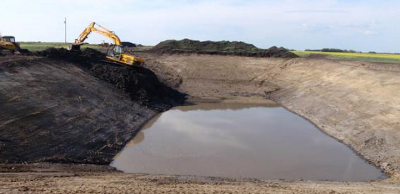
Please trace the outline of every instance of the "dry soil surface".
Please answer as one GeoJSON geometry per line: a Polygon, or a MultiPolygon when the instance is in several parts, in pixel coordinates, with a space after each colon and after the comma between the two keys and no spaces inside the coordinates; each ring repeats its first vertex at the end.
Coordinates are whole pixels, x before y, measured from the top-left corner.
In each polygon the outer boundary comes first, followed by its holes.
{"type": "MultiPolygon", "coordinates": [[[[346,194],[394,194],[399,193],[400,187],[398,184],[386,183],[346,183],[334,182],[280,181],[244,180],[237,180],[208,177],[180,176],[129,174],[119,173],[103,167],[87,165],[66,165],[52,164],[47,166],[43,164],[37,164],[25,165],[22,173],[18,173],[2,172],[0,178],[0,193],[138,193],[183,193],[187,194],[196,193],[224,193],[251,194],[255,193],[288,194],[298,193],[317,194],[337,194],[341,193],[346,194]]],[[[17,170],[19,167],[15,166],[13,170],[17,170]]],[[[5,169],[0,167],[1,171],[5,169]]]]}
{"type": "Polygon", "coordinates": [[[45,163],[22,165],[5,164],[1,165],[0,193],[19,193],[23,192],[34,193],[400,193],[400,125],[398,121],[400,114],[400,78],[400,66],[393,64],[380,64],[360,62],[349,62],[321,59],[297,59],[258,58],[227,56],[193,55],[158,55],[147,53],[140,53],[146,60],[147,67],[155,72],[161,81],[177,89],[190,95],[192,101],[220,101],[227,100],[241,102],[259,102],[267,99],[271,99],[309,120],[329,135],[348,145],[373,164],[380,168],[391,177],[383,181],[364,183],[317,182],[303,181],[292,182],[282,181],[236,180],[207,177],[197,177],[158,175],[124,174],[102,166],[49,164],[45,163]]]}

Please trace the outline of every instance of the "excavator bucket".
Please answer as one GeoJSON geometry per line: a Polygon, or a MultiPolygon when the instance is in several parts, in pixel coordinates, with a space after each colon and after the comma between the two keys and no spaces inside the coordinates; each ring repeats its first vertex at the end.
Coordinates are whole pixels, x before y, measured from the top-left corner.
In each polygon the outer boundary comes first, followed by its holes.
{"type": "Polygon", "coordinates": [[[70,44],[68,48],[68,50],[73,51],[80,51],[80,46],[83,44],[70,44]]]}

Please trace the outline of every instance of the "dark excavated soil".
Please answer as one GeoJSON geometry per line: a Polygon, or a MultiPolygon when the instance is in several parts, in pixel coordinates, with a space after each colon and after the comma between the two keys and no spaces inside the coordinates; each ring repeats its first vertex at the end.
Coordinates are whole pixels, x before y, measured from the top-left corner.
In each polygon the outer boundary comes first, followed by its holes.
{"type": "Polygon", "coordinates": [[[113,64],[104,61],[105,57],[103,53],[93,49],[86,49],[81,52],[71,52],[65,49],[60,49],[50,48],[36,53],[36,55],[72,62],[85,69],[89,70],[94,76],[111,83],[129,95],[133,101],[162,110],[166,110],[171,107],[178,104],[182,104],[185,98],[185,95],[171,89],[160,82],[155,74],[151,70],[144,68],[132,67],[123,65],[113,64]]]}
{"type": "Polygon", "coordinates": [[[251,44],[235,41],[220,41],[216,42],[212,41],[199,41],[187,39],[184,39],[179,41],[175,40],[169,40],[161,42],[152,48],[150,52],[161,54],[199,54],[222,55],[247,56],[252,57],[264,57],[287,58],[294,58],[299,57],[286,49],[282,47],[278,47],[274,46],[268,49],[260,49],[251,44]]]}
{"type": "Polygon", "coordinates": [[[131,42],[121,42],[124,47],[137,47],[137,45],[131,42]]]}
{"type": "Polygon", "coordinates": [[[110,64],[102,62],[104,55],[94,50],[87,49],[81,53],[72,53],[64,49],[57,49],[53,48],[33,54],[37,56],[10,56],[0,57],[0,163],[46,162],[108,164],[112,159],[137,132],[141,125],[160,111],[165,110],[177,104],[183,103],[186,96],[160,83],[152,71],[142,68],[134,68],[110,64]]]}

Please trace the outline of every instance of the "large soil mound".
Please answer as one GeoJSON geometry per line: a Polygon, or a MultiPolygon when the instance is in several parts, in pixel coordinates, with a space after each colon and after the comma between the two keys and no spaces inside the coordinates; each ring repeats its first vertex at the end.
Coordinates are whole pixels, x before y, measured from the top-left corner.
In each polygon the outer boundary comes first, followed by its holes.
{"type": "Polygon", "coordinates": [[[72,62],[87,70],[91,71],[95,76],[112,84],[126,93],[130,95],[131,99],[142,104],[161,110],[165,110],[177,104],[182,104],[186,96],[162,84],[151,70],[144,68],[140,68],[114,64],[111,64],[104,61],[106,55],[96,50],[88,48],[81,52],[71,52],[65,49],[61,49],[49,48],[49,49],[35,53],[37,55],[72,62]]]}
{"type": "Polygon", "coordinates": [[[243,43],[245,42],[229,41],[220,41],[216,42],[212,41],[199,41],[187,39],[184,39],[179,41],[175,40],[168,40],[161,42],[149,51],[160,54],[175,54],[190,53],[220,55],[233,55],[240,56],[263,57],[273,57],[290,58],[294,58],[298,56],[290,52],[286,49],[282,47],[279,48],[274,46],[268,49],[260,49],[251,44],[243,43]]]}
{"type": "Polygon", "coordinates": [[[121,42],[124,47],[137,47],[137,45],[133,43],[129,42],[121,42]]]}

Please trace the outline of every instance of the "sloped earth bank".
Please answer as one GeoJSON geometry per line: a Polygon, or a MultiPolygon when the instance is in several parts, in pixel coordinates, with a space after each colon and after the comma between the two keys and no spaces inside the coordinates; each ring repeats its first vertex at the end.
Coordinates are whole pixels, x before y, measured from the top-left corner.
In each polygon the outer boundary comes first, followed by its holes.
{"type": "MultiPolygon", "coordinates": [[[[230,56],[192,55],[159,55],[148,53],[141,53],[150,69],[154,71],[161,81],[183,92],[191,95],[191,101],[212,101],[261,102],[268,98],[272,99],[285,106],[290,110],[310,120],[327,133],[348,145],[365,158],[385,171],[391,178],[383,181],[367,183],[345,183],[329,182],[236,180],[207,177],[173,176],[126,174],[116,172],[109,168],[89,165],[53,164],[42,163],[34,164],[0,164],[0,192],[9,193],[31,192],[36,193],[161,193],[341,193],[400,193],[399,163],[400,129],[398,119],[400,115],[400,82],[399,78],[400,68],[396,65],[336,61],[321,59],[283,59],[255,58],[230,56]]],[[[86,75],[90,73],[67,62],[55,66],[47,59],[38,63],[43,58],[32,58],[30,62],[0,71],[2,82],[2,94],[1,105],[5,101],[11,106],[17,99],[46,98],[50,102],[59,100],[39,91],[46,91],[48,84],[71,81],[76,84],[72,87],[92,91],[92,96],[83,101],[92,99],[91,111],[85,110],[86,106],[79,107],[75,104],[74,109],[82,112],[81,118],[87,118],[88,113],[102,114],[95,119],[109,120],[109,123],[121,122],[119,126],[128,127],[136,113],[135,123],[144,122],[146,116],[156,113],[152,108],[141,108],[139,112],[118,110],[128,107],[129,103],[144,107],[124,98],[126,94],[116,90],[112,84],[105,84],[101,80],[86,75]],[[45,82],[30,92],[19,94],[24,85],[35,84],[45,82]],[[15,88],[18,92],[14,92],[15,100],[9,93],[15,88]],[[48,78],[55,75],[60,77],[52,79],[48,78]],[[98,101],[107,103],[98,105],[98,101]],[[64,72],[58,75],[57,70],[64,72]],[[134,115],[127,117],[128,112],[134,115]],[[10,88],[9,83],[15,83],[10,88]]],[[[9,118],[20,118],[40,115],[47,112],[31,111],[33,113],[9,118]]],[[[71,104],[82,103],[77,95],[67,101],[71,104]]],[[[1,121],[3,130],[5,125],[16,123],[21,120],[1,121]]],[[[56,90],[64,98],[69,98],[65,90],[56,90]]],[[[65,110],[50,113],[56,115],[69,110],[65,110]]],[[[105,126],[102,131],[108,128],[107,122],[101,121],[105,126]]],[[[121,134],[110,136],[117,139],[121,134]]],[[[79,122],[77,118],[69,123],[79,122]]],[[[24,108],[15,104],[14,108],[24,108]]],[[[117,126],[112,130],[120,130],[117,126]]]]}
{"type": "Polygon", "coordinates": [[[142,124],[160,111],[183,102],[184,95],[161,84],[153,73],[146,69],[138,69],[126,67],[112,66],[96,61],[96,56],[88,59],[85,55],[92,56],[97,54],[89,50],[81,54],[69,53],[65,50],[50,49],[38,54],[49,58],[35,56],[11,58],[3,58],[0,64],[0,108],[1,112],[0,123],[0,163],[42,162],[84,163],[101,164],[109,164],[113,157],[137,131],[142,124]]]}

